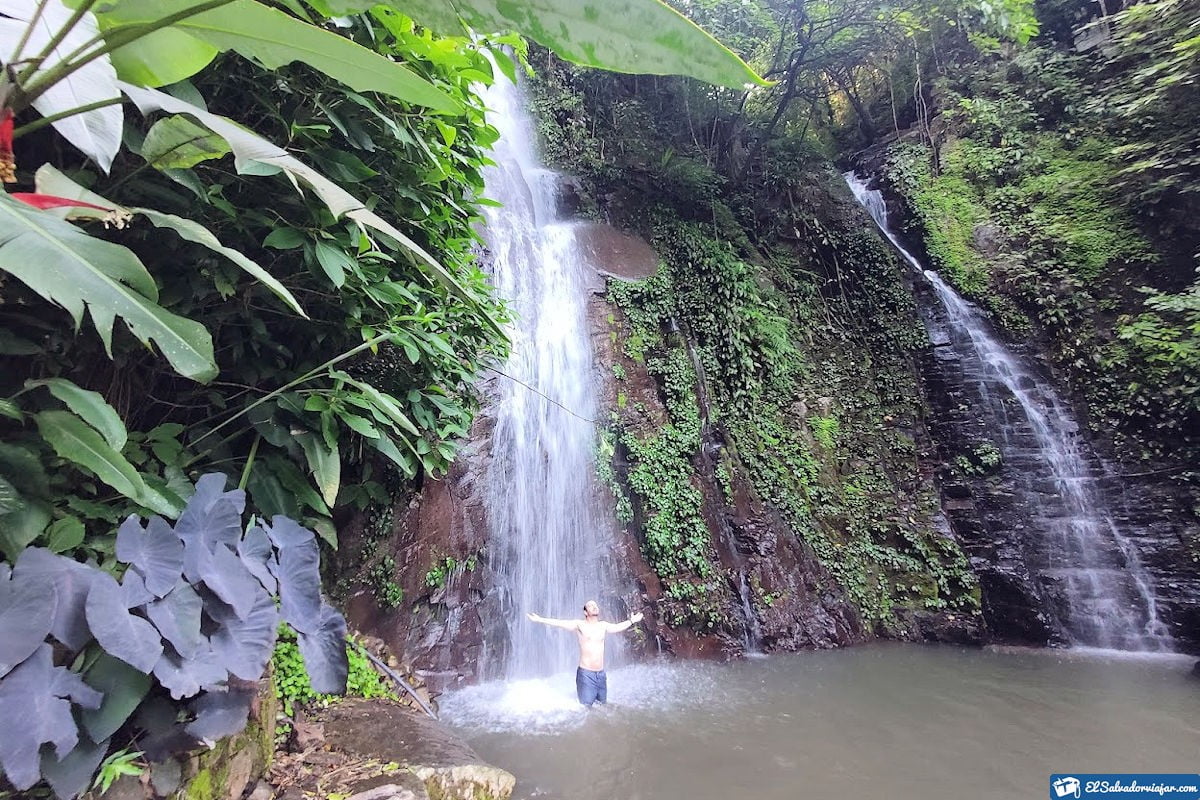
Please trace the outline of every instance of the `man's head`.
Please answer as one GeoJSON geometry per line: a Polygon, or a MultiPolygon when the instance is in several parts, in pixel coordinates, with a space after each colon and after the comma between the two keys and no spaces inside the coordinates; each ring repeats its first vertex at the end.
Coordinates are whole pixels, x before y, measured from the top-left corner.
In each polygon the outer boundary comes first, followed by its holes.
{"type": "Polygon", "coordinates": [[[595,619],[599,617],[600,613],[600,609],[598,603],[594,600],[589,600],[584,604],[583,609],[586,619],[595,619]]]}

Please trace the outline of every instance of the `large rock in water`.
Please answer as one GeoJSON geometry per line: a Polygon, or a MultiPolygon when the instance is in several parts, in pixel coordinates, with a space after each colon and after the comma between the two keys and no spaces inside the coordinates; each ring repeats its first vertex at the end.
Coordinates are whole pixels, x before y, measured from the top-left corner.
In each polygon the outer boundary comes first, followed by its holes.
{"type": "MultiPolygon", "coordinates": [[[[399,764],[422,781],[429,800],[508,800],[516,783],[513,775],[484,761],[464,742],[435,720],[386,702],[366,700],[346,700],[327,709],[321,714],[327,746],[361,758],[399,764]]],[[[356,788],[365,791],[380,787],[380,780],[356,788]]],[[[384,783],[393,784],[396,778],[388,777],[384,783]]],[[[394,796],[399,798],[407,788],[396,792],[394,796]]]]}

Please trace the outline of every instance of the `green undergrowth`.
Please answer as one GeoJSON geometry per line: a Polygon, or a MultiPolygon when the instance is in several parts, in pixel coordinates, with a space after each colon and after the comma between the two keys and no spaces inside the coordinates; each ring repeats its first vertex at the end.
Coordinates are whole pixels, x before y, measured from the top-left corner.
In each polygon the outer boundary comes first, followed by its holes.
{"type": "MultiPolygon", "coordinates": [[[[653,216],[652,242],[664,261],[657,275],[641,282],[610,282],[607,298],[621,313],[612,323],[623,338],[627,370],[642,364],[659,388],[662,409],[627,406],[614,412],[617,439],[627,464],[624,482],[641,525],[644,555],[665,583],[670,622],[709,630],[729,623],[702,592],[720,572],[703,512],[703,489],[731,503],[733,475],[743,477],[810,547],[865,620],[886,630],[900,609],[975,609],[979,591],[958,544],[935,533],[931,521],[936,505],[932,487],[917,475],[915,443],[889,420],[915,420],[920,408],[910,358],[923,337],[894,261],[877,242],[846,223],[824,224],[807,215],[795,221],[803,239],[797,249],[778,247],[752,263],[704,224],[678,222],[663,212],[653,216]],[[720,445],[711,486],[706,486],[700,449],[720,445]],[[704,409],[697,398],[701,386],[709,401],[704,409]]],[[[776,601],[757,590],[754,599],[765,609],[776,601]]]]}
{"type": "MultiPolygon", "coordinates": [[[[282,715],[294,720],[296,711],[301,708],[323,706],[339,701],[341,696],[316,693],[311,686],[297,642],[295,633],[285,626],[281,626],[272,661],[275,689],[282,715]]],[[[349,646],[347,650],[349,668],[346,697],[399,699],[387,681],[375,669],[365,654],[356,646],[349,646]]],[[[276,732],[285,736],[291,728],[276,732]]]]}
{"type": "Polygon", "coordinates": [[[1074,59],[1036,49],[1012,61],[973,69],[970,76],[940,86],[940,101],[949,130],[936,150],[910,142],[890,149],[887,180],[909,209],[912,232],[923,240],[933,266],[967,296],[981,304],[1011,335],[1025,340],[1031,332],[1045,339],[1053,360],[1087,404],[1091,427],[1112,441],[1121,459],[1166,459],[1192,464],[1200,442],[1200,317],[1194,261],[1175,252],[1177,243],[1158,236],[1156,207],[1132,201],[1125,191],[1120,143],[1101,123],[1095,104],[1075,102],[1089,91],[1087,79],[1074,59]]]}

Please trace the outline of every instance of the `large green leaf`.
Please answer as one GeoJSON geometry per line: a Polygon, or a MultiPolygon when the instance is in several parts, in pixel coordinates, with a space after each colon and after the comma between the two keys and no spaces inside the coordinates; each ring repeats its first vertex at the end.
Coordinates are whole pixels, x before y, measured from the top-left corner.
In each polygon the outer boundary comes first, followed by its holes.
{"type": "Polygon", "coordinates": [[[104,698],[99,708],[81,711],[81,719],[91,738],[95,740],[105,740],[121,727],[145,697],[151,685],[151,677],[103,651],[95,662],[90,666],[84,676],[85,683],[104,694],[104,698]]]}
{"type": "Polygon", "coordinates": [[[740,88],[750,84],[767,85],[743,60],[670,6],[658,0],[384,0],[332,0],[333,11],[361,10],[383,3],[439,32],[452,35],[465,33],[463,25],[485,34],[513,30],[533,39],[574,63],[625,73],[686,75],[717,85],[740,88]]]}
{"type": "MultiPolygon", "coordinates": [[[[205,247],[225,257],[265,285],[291,308],[303,317],[307,316],[292,293],[262,267],[239,251],[225,246],[207,228],[192,220],[146,208],[135,207],[126,209],[81,186],[47,163],[38,169],[35,177],[36,187],[40,193],[82,201],[112,209],[119,216],[126,218],[136,213],[145,216],[155,227],[172,229],[182,238],[205,247]]],[[[54,210],[70,216],[93,217],[105,213],[89,208],[82,207],[54,210]]],[[[202,132],[224,144],[224,140],[182,117],[173,117],[172,120],[181,120],[192,127],[192,133],[202,132]]]]}
{"type": "Polygon", "coordinates": [[[11,274],[47,300],[59,304],[69,312],[78,327],[86,308],[109,354],[115,317],[123,318],[133,334],[144,343],[155,342],[176,372],[203,383],[217,375],[211,338],[202,325],[169,312],[157,304],[157,287],[143,265],[129,249],[89,236],[71,224],[0,194],[0,269],[11,274]]]}
{"type": "Polygon", "coordinates": [[[155,87],[168,85],[184,80],[198,72],[209,64],[219,52],[217,48],[182,31],[172,28],[165,28],[154,32],[114,51],[111,55],[112,62],[120,79],[139,85],[155,87]]]}
{"type": "MultiPolygon", "coordinates": [[[[346,216],[365,228],[370,228],[388,236],[407,249],[453,294],[469,304],[477,305],[478,301],[435,259],[426,251],[344,189],[274,144],[228,119],[159,91],[122,84],[122,89],[144,114],[159,110],[190,115],[225,139],[233,149],[237,170],[244,174],[256,164],[267,164],[281,169],[293,180],[311,188],[336,217],[346,216]]],[[[481,308],[487,322],[498,332],[504,333],[499,324],[481,308]]]]}
{"type": "Polygon", "coordinates": [[[336,442],[330,448],[320,435],[312,432],[305,432],[296,437],[303,449],[311,471],[325,503],[332,508],[335,503],[340,486],[341,474],[341,463],[339,451],[336,442]]]}
{"type": "Polygon", "coordinates": [[[29,502],[14,511],[0,516],[0,553],[11,563],[15,563],[18,554],[42,533],[51,522],[51,512],[49,506],[41,502],[29,502]]]}
{"type": "Polygon", "coordinates": [[[230,152],[228,144],[219,136],[182,115],[177,115],[158,120],[147,134],[141,148],[141,156],[157,169],[188,169],[204,161],[223,157],[230,152]]]}
{"type": "Polygon", "coordinates": [[[414,435],[420,435],[420,431],[410,419],[404,414],[395,398],[382,392],[372,385],[356,379],[344,372],[336,371],[331,373],[332,376],[357,388],[364,394],[367,400],[385,416],[402,429],[414,435]]]}
{"type": "Polygon", "coordinates": [[[65,404],[68,408],[101,433],[114,450],[120,451],[125,446],[128,434],[125,426],[115,409],[104,400],[103,396],[96,392],[84,389],[70,381],[62,378],[53,378],[35,381],[26,381],[25,388],[46,387],[53,396],[65,404]]]}
{"type": "Polygon", "coordinates": [[[0,516],[2,516],[24,508],[26,504],[23,499],[12,484],[2,476],[0,476],[0,516]]]}
{"type": "MultiPolygon", "coordinates": [[[[251,0],[235,0],[228,4],[181,20],[172,27],[223,51],[232,50],[270,69],[301,61],[358,91],[379,91],[404,101],[450,113],[462,113],[460,103],[406,67],[356,43],[347,38],[251,0]]],[[[122,0],[98,14],[105,24],[149,24],[166,16],[202,4],[202,0],[122,0]]]]}
{"type": "Polygon", "coordinates": [[[102,481],[126,497],[138,499],[145,493],[145,484],[133,465],[105,441],[96,431],[75,415],[64,411],[51,410],[39,412],[35,417],[41,435],[61,458],[84,467],[93,473],[102,481]]]}

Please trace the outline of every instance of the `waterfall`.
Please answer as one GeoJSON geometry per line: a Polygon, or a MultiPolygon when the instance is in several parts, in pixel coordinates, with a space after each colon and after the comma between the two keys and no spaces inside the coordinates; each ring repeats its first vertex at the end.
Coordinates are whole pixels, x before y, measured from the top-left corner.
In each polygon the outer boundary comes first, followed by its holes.
{"type": "MultiPolygon", "coordinates": [[[[597,598],[604,619],[620,619],[625,612],[614,556],[615,522],[598,509],[594,466],[596,438],[592,420],[599,414],[586,310],[588,266],[571,223],[556,217],[557,175],[539,165],[526,101],[520,88],[500,77],[484,94],[489,120],[501,133],[484,176],[487,196],[503,205],[485,209],[485,240],[494,257],[494,282],[498,295],[507,301],[516,318],[508,331],[513,348],[491,403],[495,419],[486,489],[490,560],[496,574],[508,640],[498,645],[497,663],[483,665],[486,673],[510,679],[540,676],[576,667],[579,648],[573,634],[527,621],[528,611],[559,618],[581,618],[584,601],[597,598]]],[[[609,637],[610,662],[620,647],[619,637],[609,637]]]]}
{"type": "Polygon", "coordinates": [[[971,410],[987,420],[1003,460],[1006,477],[1011,479],[1025,518],[1025,563],[1058,602],[1053,612],[1072,645],[1139,651],[1170,651],[1173,644],[1158,616],[1154,592],[1133,544],[1115,522],[1099,484],[1105,467],[1085,449],[1072,411],[1045,379],[994,334],[984,316],[903,246],[888,224],[885,201],[879,191],[868,189],[866,181],[848,172],[844,176],[852,191],[896,249],[928,281],[944,309],[949,326],[949,344],[961,359],[966,380],[973,383],[979,407],[971,410]]]}

